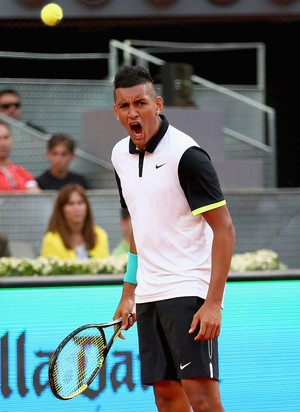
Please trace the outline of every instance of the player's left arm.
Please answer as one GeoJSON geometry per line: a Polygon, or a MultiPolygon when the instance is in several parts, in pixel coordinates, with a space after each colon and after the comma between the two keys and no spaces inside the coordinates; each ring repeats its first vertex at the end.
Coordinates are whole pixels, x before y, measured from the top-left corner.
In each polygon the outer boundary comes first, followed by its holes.
{"type": "Polygon", "coordinates": [[[216,337],[220,334],[222,315],[222,304],[224,292],[233,253],[235,241],[235,229],[230,214],[226,205],[205,212],[201,214],[213,231],[211,278],[207,296],[204,304],[194,316],[191,326],[190,333],[194,332],[200,324],[199,332],[194,340],[211,339],[216,337]]]}

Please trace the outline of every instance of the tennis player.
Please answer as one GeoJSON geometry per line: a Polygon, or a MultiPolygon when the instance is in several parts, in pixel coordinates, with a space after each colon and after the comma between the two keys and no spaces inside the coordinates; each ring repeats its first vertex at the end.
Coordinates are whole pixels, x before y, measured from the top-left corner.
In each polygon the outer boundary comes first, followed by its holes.
{"type": "Polygon", "coordinates": [[[235,241],[235,230],[214,168],[208,154],[189,136],[169,124],[167,118],[162,114],[163,100],[156,92],[153,80],[147,69],[137,66],[123,66],[116,75],[114,82],[114,110],[116,117],[130,134],[113,146],[112,159],[120,195],[121,207],[128,208],[132,221],[133,232],[121,299],[113,318],[123,317],[123,330],[129,329],[137,319],[142,384],[153,386],[157,409],[161,412],[204,412],[216,412],[223,411],[219,387],[218,338],[220,333],[224,292],[235,241]],[[132,311],[133,317],[127,317],[132,311]]]}

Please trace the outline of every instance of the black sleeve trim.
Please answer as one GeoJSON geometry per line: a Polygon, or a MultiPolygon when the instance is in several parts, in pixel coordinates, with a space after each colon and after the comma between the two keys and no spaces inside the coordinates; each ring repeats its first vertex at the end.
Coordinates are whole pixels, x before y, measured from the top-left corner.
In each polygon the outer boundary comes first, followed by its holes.
{"type": "Polygon", "coordinates": [[[123,196],[122,190],[121,183],[120,179],[116,171],[117,170],[114,170],[116,181],[119,193],[120,199],[120,203],[122,208],[126,208],[127,210],[127,206],[125,200],[123,196]]]}
{"type": "Polygon", "coordinates": [[[182,156],[178,168],[178,174],[180,183],[192,211],[224,200],[224,197],[222,192],[217,174],[208,154],[204,150],[197,146],[193,146],[186,150],[186,151],[182,156]]]}

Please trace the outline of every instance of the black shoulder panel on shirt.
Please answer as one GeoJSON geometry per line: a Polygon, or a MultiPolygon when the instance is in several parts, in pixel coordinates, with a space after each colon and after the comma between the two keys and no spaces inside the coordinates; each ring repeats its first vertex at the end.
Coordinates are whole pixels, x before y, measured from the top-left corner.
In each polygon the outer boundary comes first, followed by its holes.
{"type": "Polygon", "coordinates": [[[184,152],[179,163],[178,170],[178,175],[180,183],[189,204],[192,210],[220,201],[224,199],[217,174],[208,154],[203,149],[196,146],[192,146],[184,152]]]}

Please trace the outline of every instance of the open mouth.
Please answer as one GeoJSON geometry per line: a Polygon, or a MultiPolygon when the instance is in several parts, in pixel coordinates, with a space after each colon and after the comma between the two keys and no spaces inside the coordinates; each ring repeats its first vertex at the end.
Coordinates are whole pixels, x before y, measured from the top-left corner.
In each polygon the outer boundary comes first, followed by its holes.
{"type": "Polygon", "coordinates": [[[142,131],[142,128],[140,124],[138,123],[132,123],[130,126],[135,136],[140,136],[142,131]]]}

